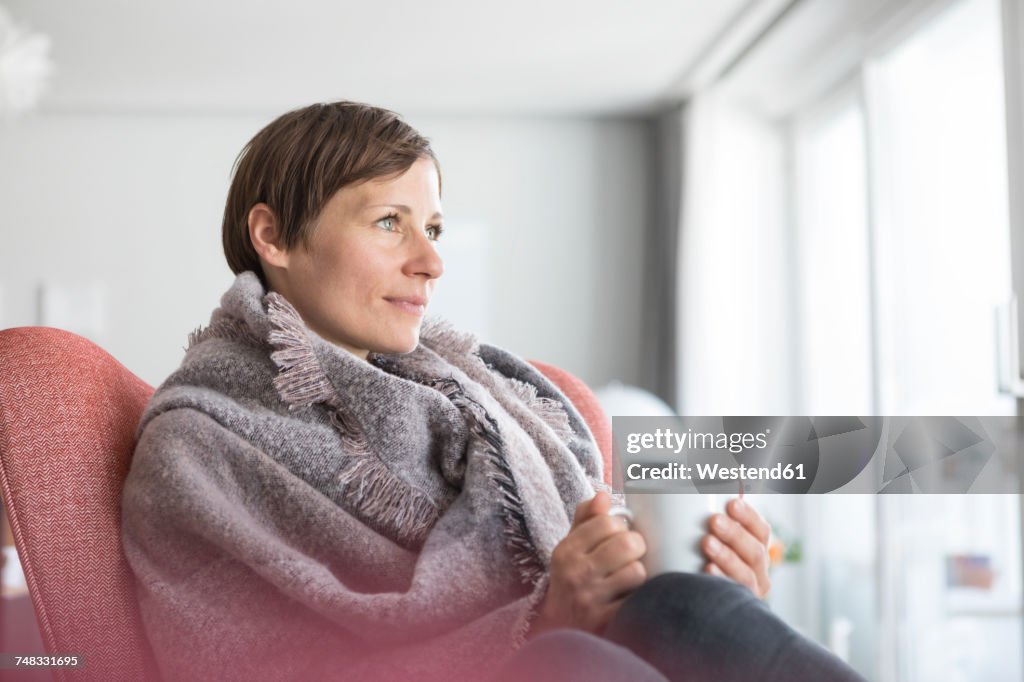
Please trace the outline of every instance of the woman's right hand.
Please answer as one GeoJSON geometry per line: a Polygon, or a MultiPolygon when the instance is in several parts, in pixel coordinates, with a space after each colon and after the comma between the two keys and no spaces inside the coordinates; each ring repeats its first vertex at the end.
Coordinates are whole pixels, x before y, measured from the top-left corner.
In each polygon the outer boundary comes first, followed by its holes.
{"type": "Polygon", "coordinates": [[[647,548],[641,533],[629,530],[627,522],[620,517],[607,515],[613,501],[607,492],[600,491],[592,498],[577,505],[572,526],[567,535],[553,550],[547,591],[528,636],[532,637],[546,630],[562,627],[576,628],[600,634],[629,594],[646,580],[646,571],[640,560],[647,548]]]}

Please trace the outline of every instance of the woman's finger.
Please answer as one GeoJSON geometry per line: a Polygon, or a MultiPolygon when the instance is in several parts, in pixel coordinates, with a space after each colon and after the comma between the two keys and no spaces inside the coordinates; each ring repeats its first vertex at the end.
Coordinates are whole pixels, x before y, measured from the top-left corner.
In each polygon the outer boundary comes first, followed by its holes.
{"type": "Polygon", "coordinates": [[[581,501],[576,507],[573,520],[571,524],[570,530],[574,529],[595,516],[606,513],[612,503],[610,495],[606,492],[602,491],[597,491],[593,498],[581,501]]]}
{"type": "Polygon", "coordinates": [[[763,596],[761,592],[757,574],[754,569],[743,560],[730,548],[713,535],[704,536],[702,546],[712,562],[719,570],[721,575],[728,577],[745,586],[758,596],[763,596]]]}
{"type": "Polygon", "coordinates": [[[626,531],[607,538],[593,549],[588,555],[592,563],[599,568],[599,574],[605,576],[610,575],[629,563],[640,560],[646,552],[646,544],[642,535],[635,531],[626,531]]]}
{"type": "Polygon", "coordinates": [[[709,524],[714,535],[729,548],[760,577],[762,572],[766,578],[769,561],[767,546],[756,537],[744,526],[723,514],[717,514],[712,516],[709,524]]]}
{"type": "Polygon", "coordinates": [[[589,518],[571,530],[563,541],[577,552],[585,554],[593,551],[599,545],[614,536],[628,532],[628,524],[622,517],[600,514],[589,518]]]}
{"type": "Polygon", "coordinates": [[[612,600],[622,599],[627,596],[644,582],[647,578],[646,569],[640,561],[632,561],[621,567],[605,579],[602,584],[602,588],[612,600]]]}
{"type": "Polygon", "coordinates": [[[754,507],[741,498],[732,499],[725,507],[729,516],[741,524],[762,543],[767,546],[771,535],[771,527],[754,507]]]}

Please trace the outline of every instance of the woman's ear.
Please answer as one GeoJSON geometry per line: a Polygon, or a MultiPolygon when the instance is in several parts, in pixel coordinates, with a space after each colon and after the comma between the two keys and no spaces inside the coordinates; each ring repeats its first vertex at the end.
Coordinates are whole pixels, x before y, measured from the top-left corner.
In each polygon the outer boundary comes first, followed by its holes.
{"type": "Polygon", "coordinates": [[[265,264],[282,268],[286,268],[288,264],[288,251],[284,248],[283,237],[277,217],[273,210],[265,203],[257,203],[250,210],[248,216],[248,227],[250,239],[254,249],[265,264]]]}

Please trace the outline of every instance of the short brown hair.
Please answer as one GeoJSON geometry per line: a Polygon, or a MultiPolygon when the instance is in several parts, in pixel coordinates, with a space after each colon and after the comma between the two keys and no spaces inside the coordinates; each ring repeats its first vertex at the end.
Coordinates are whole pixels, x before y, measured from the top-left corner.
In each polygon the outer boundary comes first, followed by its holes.
{"type": "Polygon", "coordinates": [[[357,182],[403,173],[421,158],[429,158],[439,165],[428,141],[392,111],[350,101],[316,104],[286,113],[268,124],[251,139],[236,159],[223,217],[222,234],[224,252],[230,268],[235,274],[251,269],[266,283],[260,260],[249,238],[248,215],[255,203],[265,203],[273,210],[282,230],[284,248],[290,249],[297,244],[308,245],[316,219],[329,199],[342,187],[357,182]]]}

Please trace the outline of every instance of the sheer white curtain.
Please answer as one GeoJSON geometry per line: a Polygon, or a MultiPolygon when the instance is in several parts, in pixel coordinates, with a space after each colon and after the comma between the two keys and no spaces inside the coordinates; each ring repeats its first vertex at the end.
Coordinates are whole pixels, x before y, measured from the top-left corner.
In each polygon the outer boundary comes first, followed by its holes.
{"type": "Polygon", "coordinates": [[[788,413],[792,409],[791,346],[788,342],[790,306],[788,295],[789,262],[785,213],[785,167],[781,129],[747,113],[713,91],[701,94],[690,103],[684,176],[686,184],[679,257],[680,266],[678,298],[680,302],[678,376],[681,413],[728,415],[788,413]]]}
{"type": "Polygon", "coordinates": [[[801,345],[799,372],[799,410],[802,415],[874,414],[871,300],[865,122],[856,88],[846,86],[836,96],[795,119],[792,136],[795,235],[793,247],[798,255],[798,285],[793,293],[797,301],[799,338],[801,345]]]}

